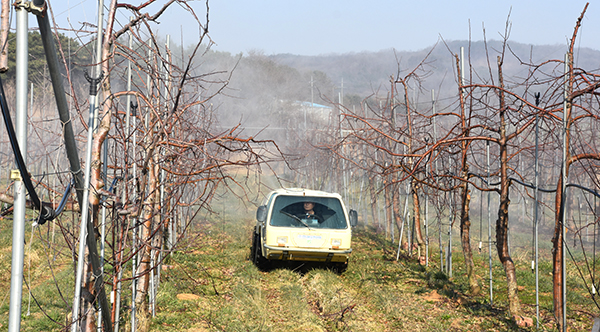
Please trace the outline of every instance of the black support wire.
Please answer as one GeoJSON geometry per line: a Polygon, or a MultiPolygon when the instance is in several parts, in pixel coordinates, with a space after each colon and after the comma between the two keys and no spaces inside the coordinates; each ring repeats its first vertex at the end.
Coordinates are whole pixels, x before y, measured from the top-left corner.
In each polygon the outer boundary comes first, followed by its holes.
{"type": "Polygon", "coordinates": [[[36,209],[40,211],[40,214],[37,223],[39,224],[43,224],[56,218],[62,211],[66,203],[71,188],[71,184],[68,185],[60,204],[56,211],[55,211],[50,207],[43,204],[36,192],[29,173],[26,166],[17,140],[15,131],[10,114],[5,95],[1,78],[0,79],[0,106],[11,145],[17,166],[19,170],[21,178],[29,194],[31,201],[36,209]]]}
{"type": "Polygon", "coordinates": [[[0,104],[5,124],[15,159],[18,168],[23,182],[30,196],[32,202],[36,209],[40,211],[40,224],[46,223],[44,221],[55,219],[54,211],[49,208],[42,206],[41,202],[36,192],[27,169],[17,140],[16,135],[8,107],[1,79],[0,80],[0,104]]]}

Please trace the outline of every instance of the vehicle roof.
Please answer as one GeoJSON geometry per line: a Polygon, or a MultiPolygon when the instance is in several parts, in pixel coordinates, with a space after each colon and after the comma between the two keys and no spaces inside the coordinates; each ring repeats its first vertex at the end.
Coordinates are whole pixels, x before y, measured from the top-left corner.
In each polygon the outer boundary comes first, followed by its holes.
{"type": "Polygon", "coordinates": [[[307,189],[303,188],[282,188],[273,191],[268,195],[270,196],[273,194],[282,195],[297,196],[320,197],[335,197],[341,200],[341,195],[337,193],[331,193],[323,191],[307,189]]]}

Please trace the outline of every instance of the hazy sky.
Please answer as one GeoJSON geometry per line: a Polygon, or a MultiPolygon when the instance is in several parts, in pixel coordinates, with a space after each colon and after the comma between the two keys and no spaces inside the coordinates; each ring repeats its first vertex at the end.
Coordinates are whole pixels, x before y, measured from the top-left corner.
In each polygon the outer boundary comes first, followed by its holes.
{"type": "MultiPolygon", "coordinates": [[[[510,24],[510,40],[530,44],[565,44],[572,34],[576,21],[587,2],[582,0],[527,0],[513,1],[457,0],[451,1],[329,0],[213,0],[209,2],[210,9],[209,35],[216,44],[214,49],[234,53],[253,51],[261,51],[266,54],[287,53],[306,55],[370,51],[394,48],[398,50],[419,50],[432,45],[441,37],[447,40],[483,40],[483,25],[488,39],[500,39],[500,33],[504,32],[508,16],[510,24]]],[[[96,23],[97,0],[50,0],[58,25],[66,24],[68,18],[75,27],[82,22],[96,23]]],[[[192,44],[197,36],[197,30],[190,29],[183,18],[187,16],[181,9],[173,8],[162,20],[158,28],[160,34],[170,34],[172,39],[179,42],[183,33],[184,44],[192,44]]],[[[600,51],[600,38],[596,35],[600,29],[600,3],[591,3],[588,8],[578,37],[577,46],[594,48],[600,51]]],[[[188,1],[203,20],[206,14],[206,1],[188,1]]],[[[125,22],[130,14],[122,8],[117,19],[125,22]]]]}

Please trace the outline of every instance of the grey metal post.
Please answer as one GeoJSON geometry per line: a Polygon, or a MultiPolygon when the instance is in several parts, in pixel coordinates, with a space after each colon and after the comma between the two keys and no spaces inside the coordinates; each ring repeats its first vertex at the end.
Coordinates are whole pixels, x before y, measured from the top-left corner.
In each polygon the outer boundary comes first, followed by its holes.
{"type": "Polygon", "coordinates": [[[97,109],[97,86],[101,73],[101,55],[102,45],[103,13],[103,0],[99,0],[98,11],[98,27],[96,49],[96,56],[95,77],[90,80],[90,91],[89,102],[90,106],[88,124],[88,130],[86,150],[86,160],[84,172],[83,197],[81,208],[81,219],[77,270],[75,284],[75,292],[73,301],[72,320],[73,323],[71,328],[72,332],[76,332],[78,327],[78,321],[81,292],[81,285],[83,274],[83,268],[86,244],[84,239],[87,237],[87,227],[89,216],[89,187],[90,185],[93,133],[96,127],[97,109]]]}
{"type": "MultiPolygon", "coordinates": [[[[129,107],[133,107],[133,122],[134,120],[133,131],[132,153],[133,159],[133,193],[131,199],[132,203],[137,205],[137,160],[135,154],[136,150],[137,140],[136,136],[137,130],[137,116],[138,106],[137,102],[132,105],[130,100],[128,100],[129,107]]],[[[137,221],[137,217],[134,216],[132,219],[132,223],[134,228],[132,232],[135,239],[137,221]]],[[[131,70],[128,76],[128,84],[127,89],[131,92],[131,70]]],[[[133,276],[137,268],[136,263],[135,264],[137,255],[133,258],[133,276]]],[[[127,124],[128,132],[128,138],[129,136],[129,124],[127,124]]],[[[130,42],[130,48],[132,47],[131,40],[130,42]]],[[[132,284],[136,284],[134,281],[132,284]]],[[[135,294],[135,290],[133,293],[135,294]]]]}
{"type": "Polygon", "coordinates": [[[566,161],[568,149],[567,144],[567,137],[568,133],[567,120],[568,95],[569,73],[569,62],[570,60],[568,52],[565,56],[565,64],[564,68],[565,76],[563,110],[563,130],[562,134],[563,138],[562,174],[562,185],[561,189],[562,193],[562,218],[561,222],[562,242],[562,258],[561,256],[562,264],[562,316],[563,314],[562,331],[567,332],[566,323],[567,318],[566,316],[567,312],[566,299],[566,274],[565,253],[566,233],[565,229],[566,221],[566,183],[568,178],[567,169],[567,161],[566,161]]]}
{"type": "MultiPolygon", "coordinates": [[[[488,190],[487,200],[488,218],[488,247],[489,269],[489,279],[490,301],[490,305],[493,306],[493,284],[492,263],[492,238],[491,215],[491,207],[490,209],[491,201],[491,196],[488,190]]],[[[489,187],[490,181],[490,154],[489,139],[486,143],[487,168],[487,182],[489,187]]]]}
{"type": "MultiPolygon", "coordinates": [[[[96,67],[95,77],[99,76],[101,69],[102,52],[103,32],[104,0],[98,0],[98,28],[97,35],[95,51],[96,49],[95,59],[96,67]]],[[[97,126],[98,122],[98,112],[99,110],[96,106],[93,110],[94,114],[94,122],[97,126]]],[[[97,128],[93,127],[94,132],[97,128]]]]}
{"type": "MultiPolygon", "coordinates": [[[[413,215],[411,219],[410,212],[409,213],[408,223],[412,221],[410,231],[410,238],[411,240],[409,244],[409,255],[412,256],[413,252],[412,253],[413,242],[414,244],[415,222],[415,216],[413,215]]],[[[408,235],[408,232],[407,233],[408,235]]]]}
{"type": "MultiPolygon", "coordinates": [[[[63,133],[65,146],[76,191],[78,201],[81,207],[83,204],[83,191],[84,183],[77,146],[73,130],[66,97],[59,68],[57,53],[54,45],[54,41],[49,22],[48,15],[36,15],[41,35],[56,102],[63,133]]],[[[101,263],[99,260],[94,233],[92,232],[87,235],[87,243],[90,254],[90,259],[94,273],[96,277],[95,286],[97,292],[99,305],[102,309],[102,322],[105,328],[109,328],[112,324],[104,287],[103,276],[101,272],[101,263]]]]}
{"type": "MultiPolygon", "coordinates": [[[[428,210],[428,195],[425,193],[425,250],[425,259],[426,267],[428,267],[429,257],[429,228],[428,215],[429,217],[428,210]]],[[[426,167],[426,173],[428,173],[428,169],[429,167],[427,162],[426,167]]]]}
{"type": "MultiPolygon", "coordinates": [[[[126,103],[125,136],[125,163],[129,162],[129,146],[130,124],[131,102],[131,60],[128,60],[127,75],[127,87],[126,103]]],[[[132,310],[131,321],[132,331],[135,331],[136,327],[136,319],[135,312],[136,314],[135,297],[132,297],[132,310]]],[[[125,175],[123,179],[125,187],[122,193],[121,201],[125,204],[126,200],[128,175],[124,174],[125,175]]],[[[133,35],[130,30],[128,45],[129,49],[131,50],[133,46],[133,35]]],[[[135,295],[135,290],[136,284],[135,279],[132,279],[132,294],[135,295]]],[[[136,266],[134,258],[132,266],[133,266],[133,276],[135,276],[136,266]]],[[[128,165],[124,164],[124,169],[128,170],[128,165]]],[[[129,219],[129,213],[123,218],[129,219]]],[[[132,21],[134,17],[130,17],[130,21],[132,21]]],[[[135,241],[135,236],[132,240],[135,241]]],[[[135,220],[133,220],[134,224],[135,220]]]]}
{"type": "MultiPolygon", "coordinates": [[[[539,135],[539,124],[538,111],[536,111],[535,126],[535,165],[534,169],[535,177],[534,202],[534,256],[535,278],[536,300],[536,329],[539,330],[539,284],[538,255],[539,254],[538,249],[538,197],[539,175],[538,143],[539,135]]],[[[539,106],[540,99],[540,93],[535,93],[536,102],[536,106],[539,106]]]]}
{"type": "MultiPolygon", "coordinates": [[[[439,246],[440,266],[440,270],[443,271],[444,269],[444,260],[442,240],[442,220],[439,214],[439,209],[438,210],[438,224],[439,246]]],[[[437,141],[437,135],[435,109],[435,94],[432,88],[432,101],[433,123],[433,136],[434,145],[437,141]]],[[[434,173],[438,174],[437,173],[438,167],[438,160],[436,157],[434,164],[434,173]]],[[[437,201],[439,207],[439,198],[437,201]]]]}
{"type": "Polygon", "coordinates": [[[121,263],[119,270],[117,274],[117,283],[116,288],[113,292],[115,299],[114,298],[115,304],[115,313],[114,332],[119,332],[120,310],[121,292],[122,288],[122,284],[121,280],[123,275],[123,266],[121,263]]]}
{"type": "Polygon", "coordinates": [[[448,275],[451,279],[453,273],[452,272],[452,232],[453,216],[453,212],[451,208],[451,215],[449,219],[449,224],[450,222],[448,234],[449,238],[448,247],[448,256],[447,263],[448,275]]]}
{"type": "MultiPolygon", "coordinates": [[[[170,35],[166,35],[166,45],[168,61],[169,61],[168,70],[165,74],[166,81],[165,86],[165,98],[169,97],[171,90],[171,86],[169,77],[171,69],[170,62],[171,62],[170,47],[170,35]]],[[[161,211],[165,205],[165,186],[166,172],[164,168],[165,167],[161,167],[160,191],[160,195],[161,211]]],[[[168,247],[171,258],[175,240],[175,229],[173,226],[173,222],[172,217],[168,226],[169,238],[169,242],[168,247]]],[[[165,101],[165,108],[168,110],[170,106],[168,98],[165,101]]],[[[165,217],[165,212],[168,212],[163,210],[161,214],[161,218],[165,217]]],[[[164,148],[160,151],[164,156],[164,148]]]]}
{"type": "MultiPolygon", "coordinates": [[[[131,286],[132,290],[131,299],[132,303],[131,304],[131,331],[134,332],[136,331],[136,313],[137,309],[136,305],[137,289],[137,274],[136,276],[138,265],[138,260],[139,256],[137,254],[132,257],[132,281],[131,286]]],[[[137,235],[135,229],[135,224],[134,226],[134,230],[132,233],[132,246],[136,251],[137,241],[137,235]]]]}
{"type": "MultiPolygon", "coordinates": [[[[428,267],[429,259],[429,226],[428,215],[429,217],[428,210],[428,195],[426,195],[426,210],[425,214],[426,214],[425,220],[426,244],[426,267],[428,267]]],[[[432,114],[433,115],[435,120],[435,94],[433,89],[431,90],[432,110],[432,114]]],[[[427,163],[426,166],[426,173],[429,174],[429,163],[427,163]]],[[[431,143],[435,144],[435,140],[431,143]]],[[[435,131],[435,126],[434,129],[435,131]]]]}
{"type": "MultiPolygon", "coordinates": [[[[11,274],[10,304],[8,332],[18,332],[20,329],[24,255],[26,189],[23,182],[19,177],[15,178],[14,191],[13,232],[11,274]]],[[[27,162],[27,108],[28,52],[28,13],[22,6],[22,2],[17,0],[16,7],[16,108],[16,134],[24,161],[27,162]]]]}
{"type": "MultiPolygon", "coordinates": [[[[452,192],[450,192],[450,205],[449,210],[450,216],[449,216],[448,243],[448,255],[446,265],[447,263],[447,273],[449,277],[452,277],[452,229],[454,217],[454,196],[452,192]]],[[[452,165],[452,160],[453,159],[449,158],[449,168],[451,171],[452,165]]]]}
{"type": "MultiPolygon", "coordinates": [[[[78,324],[79,308],[81,296],[81,286],[83,274],[83,269],[86,243],[87,227],[89,216],[89,191],[91,172],[92,146],[93,140],[93,129],[95,125],[94,120],[94,110],[96,107],[96,92],[90,91],[89,101],[90,107],[89,117],[88,121],[89,125],[88,130],[86,152],[86,160],[84,172],[83,202],[81,208],[81,221],[79,239],[78,261],[75,285],[75,293],[73,301],[72,322],[73,322],[72,329],[73,332],[77,331],[78,324]]],[[[91,85],[98,84],[95,82],[90,82],[91,85]]]]}

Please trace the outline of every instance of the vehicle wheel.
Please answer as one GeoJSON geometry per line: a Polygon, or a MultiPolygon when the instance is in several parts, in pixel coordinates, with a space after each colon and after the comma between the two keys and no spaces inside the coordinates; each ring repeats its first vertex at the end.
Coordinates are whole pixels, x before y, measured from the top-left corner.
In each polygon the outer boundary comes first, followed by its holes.
{"type": "Polygon", "coordinates": [[[343,274],[347,269],[348,268],[348,264],[347,262],[345,263],[334,263],[331,265],[332,271],[339,275],[343,274]]]}
{"type": "Polygon", "coordinates": [[[262,255],[262,253],[260,245],[260,240],[259,236],[261,236],[255,232],[254,231],[252,246],[252,251],[250,257],[254,264],[261,270],[267,270],[269,265],[269,261],[262,255]]]}
{"type": "Polygon", "coordinates": [[[255,254],[256,248],[255,250],[256,244],[256,234],[254,229],[252,232],[252,242],[250,250],[249,259],[250,261],[254,263],[255,257],[254,258],[255,254]]]}

